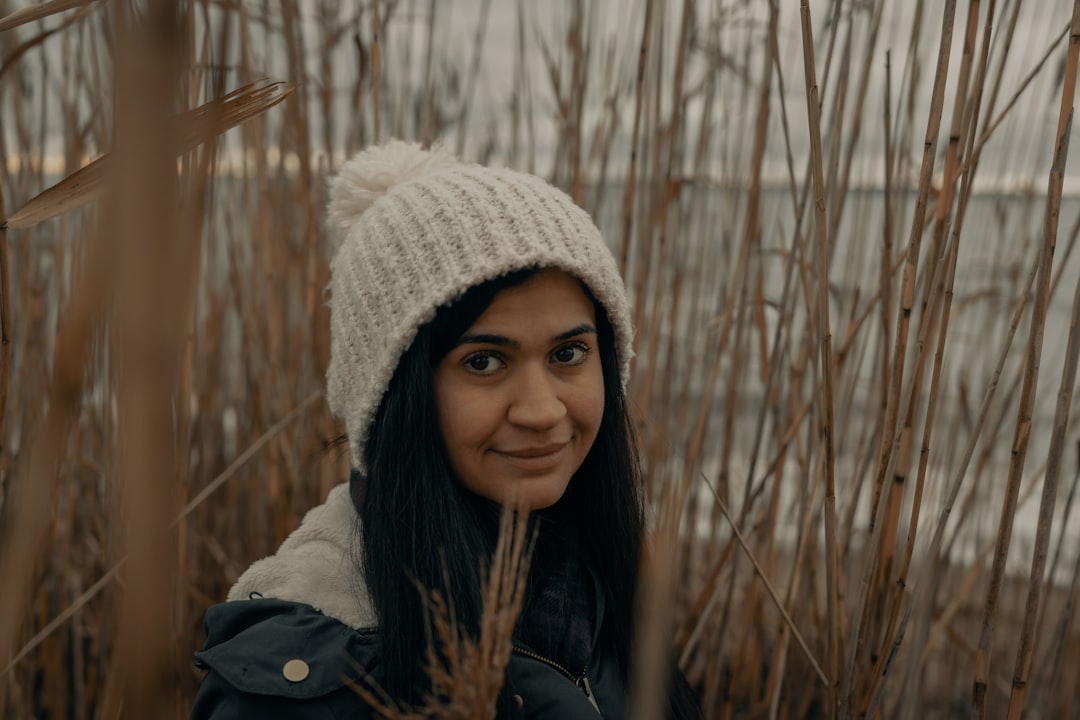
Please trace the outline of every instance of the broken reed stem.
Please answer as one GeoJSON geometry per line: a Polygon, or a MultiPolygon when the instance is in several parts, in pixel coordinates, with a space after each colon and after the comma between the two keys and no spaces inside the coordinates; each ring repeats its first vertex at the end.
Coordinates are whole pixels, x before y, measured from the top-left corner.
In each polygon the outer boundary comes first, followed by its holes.
{"type": "MultiPolygon", "coordinates": [[[[807,566],[806,555],[810,550],[814,540],[812,525],[814,518],[813,508],[820,484],[821,472],[812,472],[810,486],[806,489],[800,512],[798,541],[795,553],[795,561],[792,565],[785,602],[785,606],[792,606],[799,590],[804,568],[807,566]]],[[[768,686],[773,688],[769,708],[769,720],[777,720],[780,708],[780,696],[785,680],[785,671],[788,662],[790,643],[789,626],[785,623],[781,623],[780,637],[774,657],[775,662],[768,679],[768,686]]],[[[824,682],[828,682],[827,676],[824,682]]]]}
{"type": "Polygon", "coordinates": [[[719,509],[729,524],[740,546],[751,562],[757,575],[761,580],[774,604],[780,613],[788,629],[796,639],[806,659],[811,665],[823,685],[828,687],[830,680],[818,663],[795,623],[788,613],[783,603],[776,593],[767,575],[746,542],[743,536],[723,501],[713,486],[702,476],[711,491],[719,509]]]}
{"type": "Polygon", "coordinates": [[[839,577],[836,541],[836,503],[833,412],[833,371],[829,314],[828,249],[826,202],[822,162],[822,147],[818,91],[812,30],[808,0],[801,0],[800,11],[802,26],[803,52],[815,203],[816,259],[818,297],[816,330],[820,347],[821,397],[822,411],[819,415],[819,429],[825,466],[825,534],[828,643],[828,672],[826,717],[836,718],[840,677],[840,636],[841,610],[839,606],[839,577]]]}

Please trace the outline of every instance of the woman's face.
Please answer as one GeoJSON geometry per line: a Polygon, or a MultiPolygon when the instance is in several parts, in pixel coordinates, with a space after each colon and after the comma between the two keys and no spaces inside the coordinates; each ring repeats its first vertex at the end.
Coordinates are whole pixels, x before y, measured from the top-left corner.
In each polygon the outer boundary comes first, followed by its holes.
{"type": "Polygon", "coordinates": [[[595,309],[579,282],[562,271],[545,269],[521,284],[503,290],[435,367],[434,382],[439,424],[455,477],[472,492],[491,500],[535,510],[547,507],[559,500],[596,439],[604,408],[604,384],[597,340],[595,309]]]}

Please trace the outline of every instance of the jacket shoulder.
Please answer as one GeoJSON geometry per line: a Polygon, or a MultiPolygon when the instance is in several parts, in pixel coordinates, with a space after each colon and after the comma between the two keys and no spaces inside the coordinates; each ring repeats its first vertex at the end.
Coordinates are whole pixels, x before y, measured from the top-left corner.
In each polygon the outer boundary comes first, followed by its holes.
{"type": "Polygon", "coordinates": [[[299,718],[368,717],[372,713],[351,685],[378,679],[378,633],[374,630],[356,630],[306,604],[267,598],[258,598],[213,605],[207,612],[205,623],[207,639],[203,649],[195,654],[197,665],[207,670],[192,711],[192,719],[211,718],[221,720],[236,717],[294,717],[299,718]]]}

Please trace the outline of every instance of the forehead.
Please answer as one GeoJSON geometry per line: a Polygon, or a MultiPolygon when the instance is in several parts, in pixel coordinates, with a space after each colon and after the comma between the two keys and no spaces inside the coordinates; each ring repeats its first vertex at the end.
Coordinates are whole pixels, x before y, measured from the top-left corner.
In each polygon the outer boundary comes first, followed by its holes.
{"type": "Polygon", "coordinates": [[[566,272],[556,269],[547,269],[536,273],[520,284],[505,288],[495,295],[491,303],[473,324],[472,328],[491,323],[503,323],[520,324],[519,330],[526,331],[533,324],[557,322],[563,317],[567,322],[576,323],[585,321],[595,323],[595,305],[579,280],[566,272]]]}

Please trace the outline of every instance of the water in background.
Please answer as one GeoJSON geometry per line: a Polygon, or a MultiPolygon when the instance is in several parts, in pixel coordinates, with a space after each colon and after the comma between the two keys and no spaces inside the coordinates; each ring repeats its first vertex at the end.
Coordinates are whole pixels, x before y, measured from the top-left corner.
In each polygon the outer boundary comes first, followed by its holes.
{"type": "MultiPolygon", "coordinates": [[[[1046,192],[984,193],[972,196],[963,222],[955,288],[922,517],[921,543],[928,543],[961,450],[968,441],[972,421],[997,362],[1023,284],[1035,262],[1045,228],[1046,192]]],[[[1080,217],[1080,197],[1063,198],[1053,272],[1062,278],[1048,309],[1031,438],[1015,524],[1007,571],[1026,575],[1030,564],[1043,476],[1064,362],[1073,294],[1080,276],[1080,252],[1070,251],[1080,217]]],[[[874,189],[851,190],[833,245],[830,273],[833,346],[835,353],[849,318],[860,312],[878,289],[885,210],[884,193],[874,189]]],[[[954,559],[969,563],[994,540],[1008,472],[1019,394],[1006,401],[1006,388],[1019,372],[1028,339],[1031,306],[1029,302],[1006,361],[990,416],[1006,419],[979,482],[975,517],[954,547],[954,559]]],[[[731,274],[726,267],[694,267],[692,248],[700,242],[724,245],[733,264],[744,221],[748,188],[696,187],[694,200],[706,209],[699,214],[689,213],[671,262],[689,277],[703,273],[717,288],[717,299],[722,298],[731,274]]],[[[793,202],[787,187],[766,189],[761,200],[763,273],[768,335],[771,344],[783,283],[784,257],[796,224],[793,202]]],[[[733,498],[742,498],[756,421],[765,393],[758,353],[749,353],[749,365],[736,389],[721,384],[720,395],[736,392],[738,409],[730,480],[733,498]]],[[[1058,512],[1051,537],[1057,539],[1069,488],[1080,470],[1080,448],[1076,433],[1080,410],[1074,402],[1058,493],[1058,512]]],[[[881,393],[872,351],[867,351],[856,377],[851,417],[876,413],[881,393]]],[[[622,232],[623,186],[614,183],[597,214],[599,224],[615,250],[622,232]]],[[[858,468],[850,453],[837,456],[837,482],[840,505],[855,483],[872,481],[873,468],[858,468]]],[[[909,191],[894,199],[894,257],[906,248],[915,198],[909,191]]],[[[1074,522],[1066,529],[1067,545],[1055,573],[1057,582],[1068,582],[1080,545],[1080,525],[1074,522]]],[[[790,466],[779,481],[793,488],[783,494],[790,522],[784,534],[795,540],[796,491],[803,481],[790,466]]],[[[867,349],[881,344],[880,311],[876,308],[859,333],[867,349]]],[[[719,440],[708,440],[705,475],[717,473],[719,440]]],[[[676,327],[686,347],[709,327],[676,327]]],[[[961,500],[973,483],[975,462],[983,448],[981,439],[961,490],[961,500]]],[[[870,492],[862,492],[857,522],[868,523],[870,492]]],[[[710,428],[719,436],[723,402],[714,403],[710,428]]],[[[909,353],[915,346],[917,315],[909,337],[909,353]]],[[[754,480],[759,481],[767,463],[758,460],[754,480]]],[[[920,397],[925,405],[929,382],[929,372],[920,397]]],[[[923,259],[929,251],[929,233],[923,238],[923,259]]]]}

